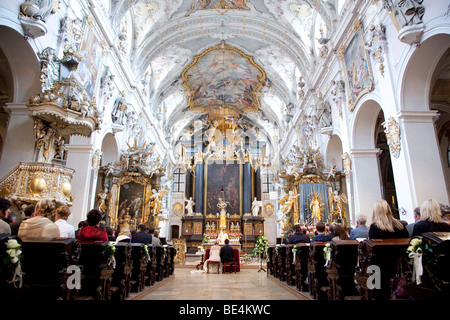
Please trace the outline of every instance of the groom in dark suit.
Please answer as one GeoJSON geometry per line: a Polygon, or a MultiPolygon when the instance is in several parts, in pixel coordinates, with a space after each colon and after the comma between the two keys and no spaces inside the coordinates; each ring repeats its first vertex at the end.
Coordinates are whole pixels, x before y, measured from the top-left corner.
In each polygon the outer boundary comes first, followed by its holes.
{"type": "Polygon", "coordinates": [[[229,239],[225,239],[224,244],[225,242],[225,246],[222,247],[220,251],[220,255],[221,261],[222,263],[227,262],[231,262],[235,261],[234,256],[233,248],[229,245],[229,239]]]}

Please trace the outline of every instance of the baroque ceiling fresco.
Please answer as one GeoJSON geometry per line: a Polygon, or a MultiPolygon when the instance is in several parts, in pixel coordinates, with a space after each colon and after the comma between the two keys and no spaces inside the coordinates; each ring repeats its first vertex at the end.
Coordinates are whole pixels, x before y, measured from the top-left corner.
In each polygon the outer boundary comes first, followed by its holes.
{"type": "Polygon", "coordinates": [[[137,79],[148,79],[148,104],[154,114],[159,114],[162,119],[164,130],[173,138],[172,145],[182,136],[184,130],[204,114],[225,106],[226,114],[245,114],[246,121],[250,121],[264,131],[268,139],[278,137],[286,107],[294,105],[301,99],[299,81],[307,83],[314,75],[315,66],[319,61],[321,39],[325,39],[333,29],[341,1],[335,0],[113,0],[104,2],[105,10],[110,12],[114,27],[125,43],[125,51],[137,79]]]}

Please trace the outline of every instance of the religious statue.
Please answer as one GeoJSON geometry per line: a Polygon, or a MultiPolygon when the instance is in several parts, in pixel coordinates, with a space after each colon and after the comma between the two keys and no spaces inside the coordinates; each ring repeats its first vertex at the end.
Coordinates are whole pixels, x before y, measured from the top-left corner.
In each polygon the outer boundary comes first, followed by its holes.
{"type": "Polygon", "coordinates": [[[219,197],[219,201],[217,205],[219,207],[220,211],[220,217],[219,228],[226,228],[226,208],[229,203],[230,202],[224,201],[222,197],[219,197]]]}
{"type": "Polygon", "coordinates": [[[158,215],[161,211],[162,205],[161,203],[162,199],[167,192],[168,194],[168,190],[162,190],[158,192],[156,189],[152,189],[152,194],[150,197],[150,205],[152,209],[153,207],[152,212],[153,216],[154,216],[158,215]]]}
{"type": "Polygon", "coordinates": [[[221,228],[221,230],[219,234],[218,233],[218,237],[217,239],[219,243],[220,244],[224,244],[226,238],[227,239],[228,239],[228,235],[225,231],[224,233],[224,228],[221,228]]]}
{"type": "Polygon", "coordinates": [[[309,208],[311,212],[311,219],[314,224],[315,224],[319,221],[322,221],[323,215],[321,211],[321,207],[323,206],[323,203],[320,201],[319,196],[316,191],[310,201],[309,208]]]}
{"type": "Polygon", "coordinates": [[[252,213],[254,217],[255,215],[255,217],[259,215],[260,202],[256,200],[258,199],[255,197],[253,202],[252,203],[252,213]]]}
{"type": "Polygon", "coordinates": [[[128,208],[124,215],[120,216],[119,221],[119,230],[123,230],[125,228],[132,229],[131,226],[131,216],[129,215],[128,208]]]}
{"type": "Polygon", "coordinates": [[[345,194],[343,192],[340,196],[337,190],[335,190],[333,194],[333,208],[336,215],[336,216],[344,221],[346,217],[345,206],[348,202],[348,200],[345,194]]]}
{"type": "Polygon", "coordinates": [[[101,193],[100,191],[97,195],[98,201],[98,208],[102,214],[103,216],[107,210],[106,201],[108,194],[108,189],[106,186],[101,193]]]}
{"type": "Polygon", "coordinates": [[[195,204],[195,203],[192,199],[192,197],[191,197],[188,199],[185,198],[185,202],[187,203],[185,207],[185,208],[187,211],[187,216],[192,216],[194,215],[193,208],[195,204]]]}
{"type": "Polygon", "coordinates": [[[289,193],[282,197],[282,198],[278,203],[278,204],[283,205],[282,213],[287,216],[293,209],[295,200],[300,195],[294,195],[294,193],[291,189],[289,192],[289,193]]]}

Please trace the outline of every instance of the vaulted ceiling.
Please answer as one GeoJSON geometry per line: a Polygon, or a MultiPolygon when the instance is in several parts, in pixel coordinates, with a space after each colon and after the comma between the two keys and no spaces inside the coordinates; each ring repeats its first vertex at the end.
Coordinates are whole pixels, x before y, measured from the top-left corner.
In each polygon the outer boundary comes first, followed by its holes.
{"type": "MultiPolygon", "coordinates": [[[[318,62],[319,39],[326,38],[333,31],[338,10],[344,1],[334,0],[146,0],[112,0],[104,4],[113,24],[113,28],[126,45],[127,56],[132,69],[136,74],[136,79],[148,79],[149,107],[154,114],[161,113],[165,128],[175,136],[207,110],[193,107],[201,100],[193,100],[195,89],[204,90],[195,96],[218,100],[217,104],[224,103],[224,93],[230,93],[230,87],[222,86],[222,94],[214,89],[221,86],[218,79],[221,71],[224,77],[234,78],[233,89],[239,84],[241,92],[253,90],[251,98],[246,100],[250,105],[241,103],[241,109],[236,109],[267,132],[270,137],[281,127],[285,107],[299,100],[299,80],[301,76],[307,83],[318,62]],[[219,61],[220,45],[231,48],[225,68],[211,69],[214,58],[219,61]],[[191,69],[203,76],[193,79],[184,77],[191,69]],[[265,75],[258,85],[257,75],[265,75]],[[230,61],[234,63],[232,71],[229,66],[230,61]],[[210,59],[207,63],[199,58],[210,59]]],[[[209,100],[210,105],[215,104],[209,100]]]]}

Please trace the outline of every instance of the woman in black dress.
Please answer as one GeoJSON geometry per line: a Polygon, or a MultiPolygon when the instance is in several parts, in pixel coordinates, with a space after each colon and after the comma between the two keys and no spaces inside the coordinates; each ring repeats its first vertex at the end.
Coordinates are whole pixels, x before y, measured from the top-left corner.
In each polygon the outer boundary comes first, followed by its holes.
{"type": "Polygon", "coordinates": [[[400,238],[409,238],[409,234],[408,232],[401,222],[393,217],[391,209],[387,201],[380,199],[375,203],[373,211],[372,223],[369,230],[369,239],[377,239],[400,238]]]}

